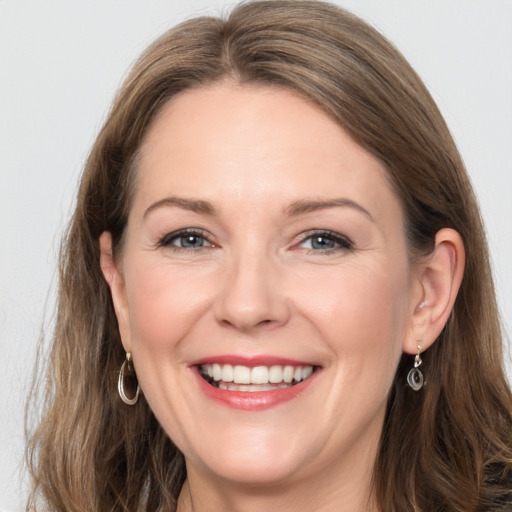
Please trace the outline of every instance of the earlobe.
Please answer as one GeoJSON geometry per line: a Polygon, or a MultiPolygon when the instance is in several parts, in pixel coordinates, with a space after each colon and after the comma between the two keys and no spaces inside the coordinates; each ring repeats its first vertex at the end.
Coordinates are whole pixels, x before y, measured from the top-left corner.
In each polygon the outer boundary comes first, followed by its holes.
{"type": "Polygon", "coordinates": [[[464,245],[460,236],[457,232],[446,227],[436,234],[434,251],[418,264],[417,275],[420,293],[414,298],[415,302],[412,306],[411,327],[410,332],[404,341],[404,351],[411,354],[417,353],[419,343],[423,351],[433,344],[443,329],[449,317],[462,281],[465,259],[464,245]]]}
{"type": "Polygon", "coordinates": [[[124,280],[114,256],[112,245],[112,238],[110,232],[103,232],[99,238],[100,250],[100,266],[104,277],[110,289],[115,312],[122,341],[124,347],[127,352],[131,352],[130,332],[128,318],[128,312],[124,280]]]}

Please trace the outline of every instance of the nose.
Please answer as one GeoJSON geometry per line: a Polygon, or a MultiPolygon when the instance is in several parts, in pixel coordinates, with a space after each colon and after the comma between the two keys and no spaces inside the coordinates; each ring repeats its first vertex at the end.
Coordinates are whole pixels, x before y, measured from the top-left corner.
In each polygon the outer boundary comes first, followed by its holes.
{"type": "Polygon", "coordinates": [[[283,277],[277,263],[270,256],[263,253],[257,254],[247,254],[248,251],[231,261],[216,299],[214,311],[218,322],[225,326],[229,326],[246,333],[261,329],[271,329],[286,324],[290,316],[290,305],[283,286],[283,277]]]}

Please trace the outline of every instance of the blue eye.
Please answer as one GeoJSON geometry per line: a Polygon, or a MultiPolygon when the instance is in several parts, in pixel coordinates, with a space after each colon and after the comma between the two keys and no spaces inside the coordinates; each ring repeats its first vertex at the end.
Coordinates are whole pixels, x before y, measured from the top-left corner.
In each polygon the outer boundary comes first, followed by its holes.
{"type": "Polygon", "coordinates": [[[194,234],[186,234],[188,235],[178,237],[175,239],[173,245],[177,245],[181,247],[188,248],[192,248],[203,247],[205,242],[204,238],[202,236],[194,234]]]}
{"type": "Polygon", "coordinates": [[[212,247],[213,244],[208,241],[204,235],[196,231],[182,230],[177,232],[171,233],[162,238],[159,244],[161,246],[167,247],[171,246],[177,249],[200,249],[206,247],[212,247]]]}
{"type": "Polygon", "coordinates": [[[345,237],[336,233],[330,232],[316,232],[304,238],[300,244],[300,247],[311,250],[321,252],[334,251],[342,249],[349,249],[353,247],[352,242],[345,237]]]}

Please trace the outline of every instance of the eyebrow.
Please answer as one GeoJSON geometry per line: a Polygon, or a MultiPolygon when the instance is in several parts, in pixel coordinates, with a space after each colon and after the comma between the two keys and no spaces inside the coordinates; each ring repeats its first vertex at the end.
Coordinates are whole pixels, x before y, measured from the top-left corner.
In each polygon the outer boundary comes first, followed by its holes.
{"type": "Polygon", "coordinates": [[[374,220],[370,212],[358,203],[348,198],[334,198],[336,199],[322,200],[311,200],[303,199],[293,202],[287,209],[287,214],[293,216],[318,210],[340,207],[347,207],[352,208],[362,213],[374,223],[374,220]]]}
{"type": "Polygon", "coordinates": [[[173,196],[169,197],[166,197],[151,204],[145,211],[142,218],[146,218],[148,214],[157,209],[166,206],[174,206],[200,214],[215,215],[217,212],[216,208],[210,203],[208,201],[182,198],[173,196]]]}
{"type": "MultiPolygon", "coordinates": [[[[340,207],[350,207],[362,213],[374,222],[372,215],[366,209],[356,202],[347,198],[338,198],[326,200],[313,200],[303,199],[295,201],[286,208],[287,215],[294,216],[319,210],[340,207]]],[[[200,214],[215,215],[219,212],[210,202],[202,200],[189,199],[171,196],[159,200],[151,204],[144,212],[143,218],[146,218],[149,213],[159,208],[167,206],[174,206],[200,214]]]]}

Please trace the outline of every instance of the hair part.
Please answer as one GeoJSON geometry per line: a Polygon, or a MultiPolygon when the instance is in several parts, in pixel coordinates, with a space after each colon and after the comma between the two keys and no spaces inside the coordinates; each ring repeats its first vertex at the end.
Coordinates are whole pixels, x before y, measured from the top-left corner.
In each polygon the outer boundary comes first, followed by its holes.
{"type": "Polygon", "coordinates": [[[133,194],[139,151],[149,127],[165,104],[182,91],[227,79],[246,84],[287,88],[318,105],[362,146],[386,165],[388,177],[402,203],[411,258],[432,251],[436,231],[447,226],[459,232],[467,249],[465,275],[452,314],[438,340],[423,356],[429,384],[418,394],[406,387],[409,356],[401,359],[391,393],[374,476],[374,489],[382,511],[481,511],[512,501],[512,399],[503,368],[501,335],[485,236],[476,200],[462,161],[446,125],[425,86],[398,50],[374,29],[349,12],[329,4],[306,0],[269,0],[239,4],[226,19],[206,17],[189,20],[165,33],[141,55],[119,92],[92,149],[81,180],[75,212],[62,243],[58,310],[46,383],[48,399],[44,416],[29,443],[28,457],[35,488],[28,507],[36,508],[36,495],[41,494],[52,511],[145,511],[174,510],[186,473],[183,456],[160,427],[143,396],[134,407],[126,407],[118,398],[115,383],[124,354],[108,287],[100,271],[99,237],[103,231],[110,231],[116,251],[122,244],[133,194]]]}

